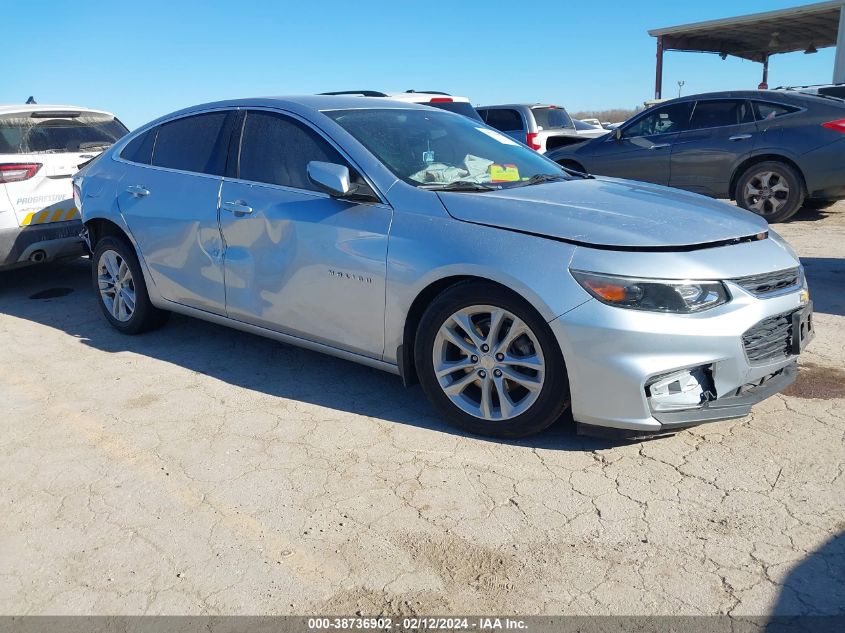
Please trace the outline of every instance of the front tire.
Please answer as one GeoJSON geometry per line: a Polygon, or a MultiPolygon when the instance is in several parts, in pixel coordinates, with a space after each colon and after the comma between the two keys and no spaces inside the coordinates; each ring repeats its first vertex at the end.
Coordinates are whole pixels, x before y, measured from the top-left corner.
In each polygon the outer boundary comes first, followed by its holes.
{"type": "Polygon", "coordinates": [[[98,242],[93,253],[92,279],[94,288],[102,313],[111,326],[125,334],[137,334],[151,330],[163,325],[169,316],[169,312],[155,308],[150,301],[142,271],[133,247],[126,240],[109,235],[98,242]]]}
{"type": "Polygon", "coordinates": [[[566,369],[557,341],[548,325],[530,304],[510,291],[489,282],[464,282],[451,287],[436,298],[423,315],[415,343],[415,364],[422,388],[438,412],[450,423],[472,433],[502,438],[517,438],[540,432],[556,421],[568,407],[570,402],[566,369]]]}
{"type": "Polygon", "coordinates": [[[788,164],[777,161],[765,161],[753,165],[746,169],[737,181],[734,197],[738,205],[763,217],[770,223],[783,222],[795,215],[801,207],[805,198],[803,182],[797,171],[788,164]]]}

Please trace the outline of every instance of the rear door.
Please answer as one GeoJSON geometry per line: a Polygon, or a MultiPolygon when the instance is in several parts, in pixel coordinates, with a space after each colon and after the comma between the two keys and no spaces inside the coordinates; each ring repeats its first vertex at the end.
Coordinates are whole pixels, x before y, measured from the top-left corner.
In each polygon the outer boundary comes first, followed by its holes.
{"type": "Polygon", "coordinates": [[[221,195],[221,227],[225,242],[226,309],[231,318],[377,358],[382,357],[383,347],[387,238],[393,210],[385,204],[331,198],[308,180],[306,168],[309,161],[331,162],[349,167],[353,182],[361,177],[349,161],[313,127],[294,117],[271,110],[247,110],[242,126],[240,150],[232,153],[239,159],[224,182],[221,195]]]}
{"type": "Polygon", "coordinates": [[[78,219],[78,212],[73,203],[71,180],[79,165],[93,158],[125,134],[127,130],[118,120],[109,114],[76,110],[43,110],[0,115],[0,226],[6,227],[44,224],[78,219]]]}
{"type": "Polygon", "coordinates": [[[743,99],[698,100],[693,110],[688,128],[678,136],[672,147],[670,185],[712,196],[728,197],[730,181],[735,166],[751,154],[758,139],[758,131],[751,104],[743,99]]]}
{"type": "Polygon", "coordinates": [[[218,200],[236,111],[219,110],[172,120],[133,140],[121,153],[121,159],[129,161],[120,185],[118,203],[158,290],[165,299],[184,305],[219,314],[225,314],[225,292],[223,276],[223,245],[218,222],[218,200]]]}
{"type": "Polygon", "coordinates": [[[615,134],[610,133],[604,141],[595,141],[588,146],[590,151],[578,155],[579,161],[583,162],[585,168],[592,173],[655,183],[665,185],[669,184],[672,146],[678,137],[687,127],[692,107],[691,102],[683,102],[654,107],[621,129],[621,139],[617,139],[615,134]]]}

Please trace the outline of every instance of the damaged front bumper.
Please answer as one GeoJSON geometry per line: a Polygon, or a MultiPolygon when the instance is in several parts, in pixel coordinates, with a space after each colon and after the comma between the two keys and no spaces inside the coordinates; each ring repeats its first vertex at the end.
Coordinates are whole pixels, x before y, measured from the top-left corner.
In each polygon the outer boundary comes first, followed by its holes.
{"type": "Polygon", "coordinates": [[[628,435],[650,435],[717,420],[746,416],[753,405],[788,387],[797,377],[797,356],[812,337],[812,307],[802,289],[762,300],[731,286],[733,300],[713,310],[695,315],[662,314],[616,308],[591,300],[550,323],[566,359],[571,391],[572,413],[582,433],[608,435],[602,429],[626,430],[628,435]],[[772,343],[748,338],[771,321],[781,329],[771,329],[772,343]],[[756,357],[762,348],[765,357],[756,357]]]}

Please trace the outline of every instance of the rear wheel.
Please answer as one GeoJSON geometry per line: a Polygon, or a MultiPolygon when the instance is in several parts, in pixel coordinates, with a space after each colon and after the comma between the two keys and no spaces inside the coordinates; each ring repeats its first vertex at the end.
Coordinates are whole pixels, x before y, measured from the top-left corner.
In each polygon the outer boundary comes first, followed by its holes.
{"type": "Polygon", "coordinates": [[[483,282],[469,282],[456,285],[442,293],[428,308],[422,318],[415,345],[416,368],[423,389],[435,408],[451,423],[472,433],[507,438],[516,438],[539,432],[557,420],[569,405],[568,381],[564,362],[557,343],[548,325],[527,302],[500,286],[483,282]]]}
{"type": "Polygon", "coordinates": [[[784,163],[776,161],[766,161],[750,166],[738,179],[734,195],[738,205],[763,217],[770,223],[782,222],[793,216],[801,207],[804,200],[803,182],[795,169],[784,163]]]}
{"type": "Polygon", "coordinates": [[[169,313],[154,307],[150,301],[141,269],[133,247],[126,240],[116,237],[110,236],[104,238],[97,243],[92,257],[94,264],[92,268],[93,283],[103,315],[114,328],[125,334],[137,334],[160,327],[167,320],[169,313]]]}

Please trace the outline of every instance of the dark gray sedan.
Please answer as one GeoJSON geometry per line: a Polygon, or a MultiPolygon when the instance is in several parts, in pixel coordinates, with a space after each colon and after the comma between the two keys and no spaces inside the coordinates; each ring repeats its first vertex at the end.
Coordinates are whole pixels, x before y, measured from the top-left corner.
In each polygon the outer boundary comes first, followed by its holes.
{"type": "Polygon", "coordinates": [[[636,115],[612,134],[549,152],[548,156],[562,165],[579,171],[645,181],[684,189],[713,197],[735,199],[740,206],[764,216],[769,222],[782,222],[795,214],[802,205],[821,208],[845,197],[845,101],[837,98],[780,91],[739,91],[701,94],[668,101],[636,115]]]}

